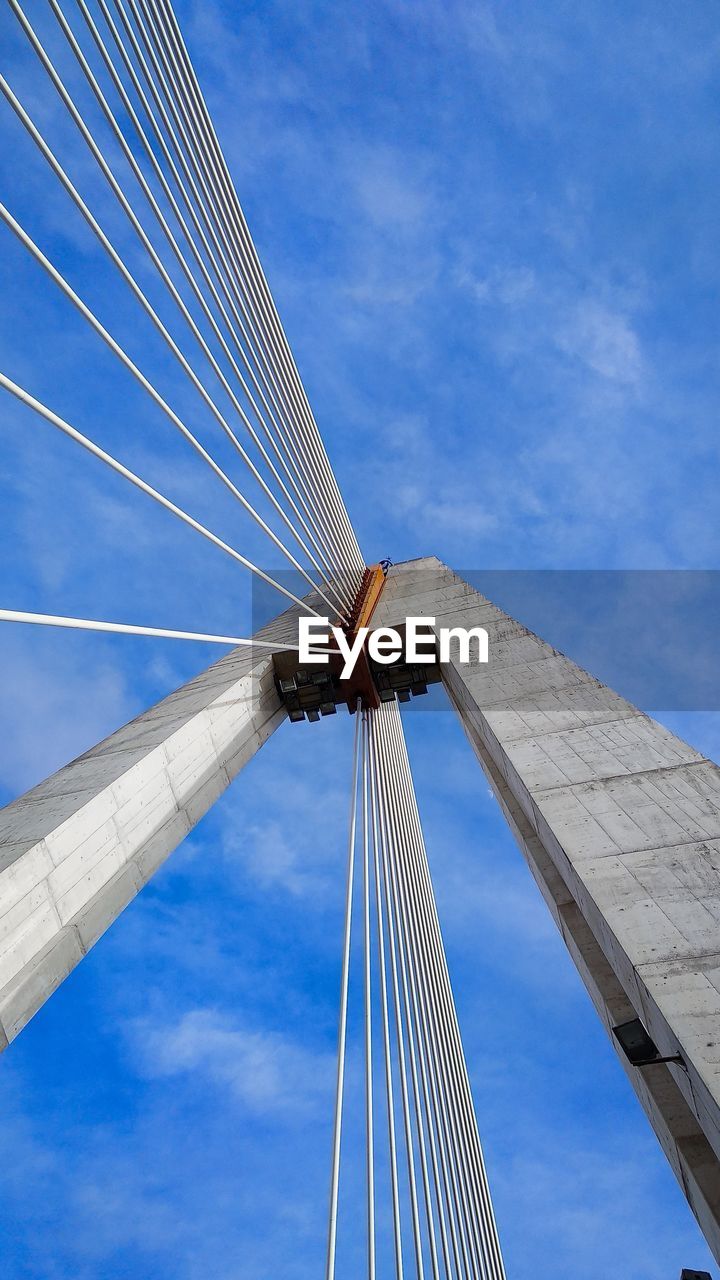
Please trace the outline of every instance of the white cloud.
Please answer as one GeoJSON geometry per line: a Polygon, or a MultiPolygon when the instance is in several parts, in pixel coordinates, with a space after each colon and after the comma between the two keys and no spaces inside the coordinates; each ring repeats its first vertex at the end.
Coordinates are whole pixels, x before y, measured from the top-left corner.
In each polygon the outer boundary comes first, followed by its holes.
{"type": "Polygon", "coordinates": [[[232,820],[228,822],[223,846],[226,856],[232,859],[240,858],[246,870],[261,888],[280,887],[294,896],[302,896],[317,892],[320,887],[326,887],[319,874],[316,860],[312,856],[300,826],[289,827],[276,820],[261,821],[250,824],[239,834],[232,820]]]}
{"type": "Polygon", "coordinates": [[[324,910],[336,894],[338,869],[345,861],[345,844],[352,745],[352,723],[342,708],[336,716],[317,725],[285,725],[264,749],[261,757],[253,765],[252,782],[230,788],[219,812],[225,872],[244,894],[258,892],[264,898],[271,893],[303,899],[309,909],[324,910]],[[346,775],[338,767],[338,762],[346,762],[346,775]]]}
{"type": "Polygon", "coordinates": [[[526,303],[536,289],[538,284],[536,270],[526,265],[509,265],[505,267],[494,266],[485,275],[476,276],[466,268],[459,269],[456,276],[458,286],[471,292],[478,301],[489,304],[500,304],[507,307],[515,307],[526,303]]]}
{"type": "Polygon", "coordinates": [[[211,1009],[193,1009],[183,1014],[174,1022],[159,1025],[154,1021],[135,1020],[127,1027],[142,1071],[149,1078],[171,1078],[184,1075],[203,1076],[214,1084],[228,1088],[239,1102],[250,1110],[264,1114],[304,1113],[327,1101],[330,1095],[334,1056],[311,1050],[284,1035],[268,1030],[250,1030],[226,1013],[211,1009]]]}
{"type": "Polygon", "coordinates": [[[561,325],[556,334],[556,341],[560,350],[578,359],[602,377],[625,385],[638,384],[643,371],[643,361],[639,339],[627,316],[613,310],[594,300],[577,303],[565,324],[561,325]]]}
{"type": "Polygon", "coordinates": [[[468,537],[482,537],[496,530],[499,522],[496,514],[485,510],[481,494],[474,501],[470,501],[458,495],[457,500],[451,494],[443,495],[440,501],[425,503],[424,507],[427,518],[444,532],[452,532],[468,537]]]}
{"type": "Polygon", "coordinates": [[[383,147],[378,149],[356,149],[347,157],[350,167],[351,179],[360,208],[373,224],[387,228],[413,228],[422,223],[429,213],[434,187],[422,173],[422,169],[405,154],[383,147]]]}
{"type": "Polygon", "coordinates": [[[3,661],[12,678],[3,680],[0,686],[0,723],[13,726],[12,734],[0,734],[0,782],[13,795],[22,792],[94,745],[109,733],[120,727],[141,709],[122,672],[109,662],[88,657],[92,648],[81,643],[74,648],[75,654],[84,653],[84,662],[75,665],[71,646],[55,652],[50,642],[28,637],[25,647],[19,639],[4,645],[3,661]]]}
{"type": "Polygon", "coordinates": [[[655,1176],[648,1176],[647,1154],[651,1139],[644,1134],[638,1148],[619,1139],[608,1139],[601,1153],[590,1148],[581,1130],[573,1133],[536,1128],[530,1132],[524,1154],[511,1158],[500,1171],[495,1185],[520,1206],[514,1238],[505,1242],[508,1261],[519,1274],[534,1274],[533,1258],[552,1256],[557,1275],[581,1275],[587,1280],[603,1280],[616,1269],[621,1255],[623,1273],[641,1280],[663,1280],[679,1274],[681,1266],[707,1266],[710,1256],[698,1239],[689,1213],[684,1220],[671,1213],[658,1212],[661,1196],[668,1208],[682,1193],[671,1186],[669,1170],[654,1171],[655,1176]],[[550,1145],[557,1154],[553,1159],[543,1153],[550,1145]]]}

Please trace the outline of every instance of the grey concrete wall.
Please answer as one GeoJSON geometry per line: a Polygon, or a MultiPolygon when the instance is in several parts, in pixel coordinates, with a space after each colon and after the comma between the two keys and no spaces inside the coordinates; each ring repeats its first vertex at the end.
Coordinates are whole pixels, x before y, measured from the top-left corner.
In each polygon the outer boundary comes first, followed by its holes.
{"type": "MultiPolygon", "coordinates": [[[[274,687],[270,652],[236,649],[196,678],[8,806],[0,810],[0,1050],[12,1040],[202,816],[286,716],[274,687]]],[[[260,639],[296,642],[295,607],[257,634],[260,639]]]]}
{"type": "Polygon", "coordinates": [[[393,626],[409,615],[436,617],[436,626],[484,626],[489,633],[489,665],[462,666],[455,660],[443,668],[444,685],[607,1030],[639,1015],[664,1056],[680,1053],[686,1068],[671,1064],[636,1069],[620,1058],[715,1255],[720,1260],[720,769],[503,612],[433,557],[392,568],[374,623],[393,626]]]}

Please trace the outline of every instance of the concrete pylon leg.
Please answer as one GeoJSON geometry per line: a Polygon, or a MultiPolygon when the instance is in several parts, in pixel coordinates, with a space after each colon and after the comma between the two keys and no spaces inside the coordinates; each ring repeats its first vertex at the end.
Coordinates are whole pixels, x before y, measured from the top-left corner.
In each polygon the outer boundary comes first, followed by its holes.
{"type": "MultiPolygon", "coordinates": [[[[220,795],[286,716],[275,689],[270,651],[237,649],[103,742],[0,811],[0,1050],[12,1040],[220,795]]],[[[297,608],[292,608],[258,633],[256,638],[276,642],[297,642],[297,608]]]]}
{"type": "Polygon", "coordinates": [[[395,626],[409,616],[434,616],[439,626],[486,627],[489,637],[489,665],[465,666],[452,661],[442,669],[446,690],[607,1030],[639,1016],[663,1056],[681,1055],[683,1063],[632,1067],[621,1052],[620,1058],[715,1256],[720,1259],[720,769],[497,608],[435,558],[404,563],[391,570],[373,625],[395,626]]]}

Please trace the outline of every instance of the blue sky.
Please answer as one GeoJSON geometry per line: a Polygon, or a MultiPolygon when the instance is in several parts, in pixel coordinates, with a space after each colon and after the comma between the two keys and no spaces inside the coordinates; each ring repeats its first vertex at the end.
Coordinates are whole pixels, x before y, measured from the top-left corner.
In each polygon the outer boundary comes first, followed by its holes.
{"type": "MultiPolygon", "coordinates": [[[[367,559],[435,554],[461,568],[718,568],[717,334],[718,52],[716,9],[709,4],[487,4],[450,0],[227,4],[177,4],[258,248],[367,559]]],[[[310,1279],[322,1268],[351,724],[344,716],[312,728],[283,728],[1,1060],[0,1209],[4,1275],[11,1280],[208,1280],[310,1279]]],[[[575,1274],[603,1280],[621,1264],[632,1280],[666,1280],[687,1266],[715,1268],[464,740],[447,710],[405,718],[509,1276],[524,1280],[575,1274]]],[[[7,399],[0,406],[3,606],[243,634],[250,624],[250,586],[239,568],[7,399]]],[[[242,549],[271,567],[277,556],[5,231],[1,255],[0,363],[5,371],[242,549]]],[[[213,656],[200,646],[5,628],[0,635],[0,799],[10,799],[199,670],[213,656]]],[[[0,177],[5,202],[228,467],[234,459],[6,107],[1,114],[0,177]]],[[[154,298],[169,313],[142,257],[6,9],[0,30],[6,73],[154,298]]],[[[93,123],[97,118],[42,2],[28,6],[93,123]]],[[[715,715],[661,715],[711,755],[720,745],[715,715]]],[[[342,1244],[350,1274],[354,1252],[348,1217],[342,1244]]]]}

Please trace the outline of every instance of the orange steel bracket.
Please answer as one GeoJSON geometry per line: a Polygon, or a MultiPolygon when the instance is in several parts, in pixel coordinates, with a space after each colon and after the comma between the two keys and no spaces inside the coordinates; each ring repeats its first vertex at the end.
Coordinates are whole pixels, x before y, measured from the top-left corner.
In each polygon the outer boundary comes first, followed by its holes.
{"type": "Polygon", "coordinates": [[[362,626],[367,626],[377,605],[385,583],[385,573],[378,563],[369,567],[365,571],[359,592],[354,605],[350,629],[352,633],[356,633],[362,626]]]}
{"type": "MultiPolygon", "coordinates": [[[[385,572],[379,563],[366,568],[353,607],[347,630],[350,637],[354,637],[361,627],[368,626],[371,618],[380,598],[385,583],[385,572]]],[[[349,680],[344,682],[347,692],[347,701],[350,711],[354,712],[356,708],[357,698],[361,698],[363,707],[377,708],[380,704],[377,692],[371,674],[365,645],[359,655],[353,674],[349,680]]]]}

